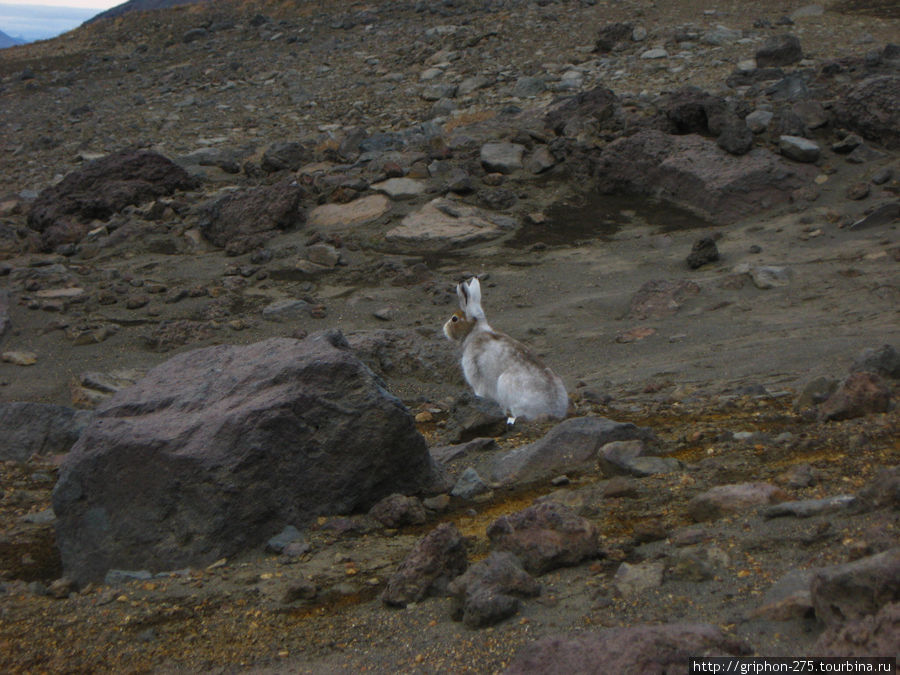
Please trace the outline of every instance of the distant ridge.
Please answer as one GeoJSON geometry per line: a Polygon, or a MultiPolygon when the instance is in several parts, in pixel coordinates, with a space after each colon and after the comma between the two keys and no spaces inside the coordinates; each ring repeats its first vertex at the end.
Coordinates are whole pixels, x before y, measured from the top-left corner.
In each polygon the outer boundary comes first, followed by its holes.
{"type": "Polygon", "coordinates": [[[1,31],[0,32],[0,49],[9,47],[17,45],[26,44],[26,41],[22,39],[12,37],[1,31]]]}
{"type": "Polygon", "coordinates": [[[196,4],[208,0],[128,0],[128,1],[114,7],[98,14],[85,23],[90,23],[100,19],[113,18],[135,11],[145,11],[165,9],[181,5],[196,4]]]}

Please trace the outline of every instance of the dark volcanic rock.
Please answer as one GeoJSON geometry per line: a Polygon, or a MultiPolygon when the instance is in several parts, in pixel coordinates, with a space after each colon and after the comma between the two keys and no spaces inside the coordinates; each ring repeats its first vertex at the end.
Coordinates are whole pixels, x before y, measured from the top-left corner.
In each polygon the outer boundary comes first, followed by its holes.
{"type": "Polygon", "coordinates": [[[851,562],[821,569],[814,574],[810,584],[810,590],[817,617],[830,627],[848,620],[854,620],[877,613],[882,606],[900,601],[900,548],[893,549],[851,562]]]}
{"type": "Polygon", "coordinates": [[[714,625],[699,623],[678,624],[644,625],[607,629],[579,635],[544,638],[525,648],[517,655],[505,673],[509,675],[521,675],[539,673],[546,675],[570,675],[574,673],[606,674],[611,673],[671,673],[686,672],[689,657],[740,655],[751,653],[749,647],[735,639],[726,636],[714,625]]]}
{"type": "Polygon", "coordinates": [[[94,419],[66,458],[52,500],[58,517],[57,540],[67,574],[80,582],[101,578],[108,568],[164,570],[203,564],[260,545],[288,524],[301,525],[322,514],[345,513],[370,506],[389,493],[421,491],[434,477],[434,465],[408,411],[351,352],[338,331],[316,334],[302,341],[276,338],[245,346],[216,346],[184,353],[151,370],[145,378],[98,407],[94,419]]]}
{"type": "Polygon", "coordinates": [[[280,142],[269,146],[264,153],[260,165],[264,172],[273,172],[283,170],[295,171],[312,159],[312,154],[301,144],[297,142],[280,142]]]}
{"type": "Polygon", "coordinates": [[[369,515],[387,527],[395,528],[407,525],[422,524],[428,519],[424,507],[418,497],[399,494],[392,494],[381,500],[370,509],[369,515]]]}
{"type": "Polygon", "coordinates": [[[821,404],[819,411],[820,417],[825,420],[839,420],[850,419],[863,416],[870,413],[883,412],[887,411],[890,403],[890,391],[881,377],[875,373],[864,371],[852,372],[840,385],[835,392],[821,404]]]}
{"type": "Polygon", "coordinates": [[[605,147],[596,162],[597,187],[604,195],[617,193],[651,195],[682,206],[714,222],[727,223],[790,201],[794,191],[809,184],[816,175],[815,168],[789,163],[766,149],[756,148],[739,157],[722,151],[713,141],[694,134],[675,136],[656,130],[643,130],[629,137],[616,140],[605,147]]]}
{"type": "Polygon", "coordinates": [[[783,34],[770,37],[756,52],[756,61],[759,68],[777,67],[789,65],[799,62],[803,57],[800,41],[794,34],[783,34]]]}
{"type": "Polygon", "coordinates": [[[450,584],[448,591],[456,597],[456,606],[454,610],[454,618],[473,628],[494,625],[518,612],[519,598],[533,597],[540,594],[541,586],[534,578],[523,569],[517,557],[509,552],[492,552],[486,559],[474,564],[463,574],[450,584]]]}
{"type": "Polygon", "coordinates": [[[679,134],[697,133],[706,134],[711,132],[711,120],[723,115],[727,105],[726,101],[720,97],[714,96],[696,87],[688,86],[668,95],[661,105],[661,109],[667,120],[672,133],[679,134]]]}
{"type": "Polygon", "coordinates": [[[704,237],[695,241],[691,251],[686,260],[688,266],[692,269],[696,269],[706,264],[719,260],[719,253],[715,241],[712,237],[704,237]]]}
{"type": "Polygon", "coordinates": [[[69,174],[58,184],[42,191],[32,206],[28,216],[29,226],[42,233],[43,247],[50,249],[60,244],[77,242],[87,231],[87,222],[96,219],[106,219],[129,205],[135,205],[181,190],[197,188],[198,181],[176,164],[159,154],[147,151],[127,151],[110,155],[88,163],[82,168],[69,174]]]}
{"type": "Polygon", "coordinates": [[[867,139],[891,149],[900,148],[900,75],[886,75],[870,77],[850,87],[834,105],[836,123],[858,133],[867,139]]]}
{"type": "Polygon", "coordinates": [[[68,452],[92,418],[93,412],[56,405],[26,402],[0,403],[0,460],[26,461],[34,455],[48,455],[68,452]]]}
{"type": "Polygon", "coordinates": [[[452,523],[443,523],[421,539],[402,562],[397,570],[388,581],[381,597],[386,605],[403,606],[411,602],[416,602],[429,595],[446,595],[449,582],[465,571],[467,566],[465,542],[461,534],[452,523]]]}
{"type": "Polygon", "coordinates": [[[236,254],[244,253],[258,247],[274,230],[285,230],[305,223],[306,215],[301,205],[305,192],[295,181],[287,180],[271,186],[254,188],[231,193],[204,206],[204,219],[201,224],[201,231],[208,240],[217,246],[229,248],[229,252],[236,254]]]}
{"type": "Polygon", "coordinates": [[[506,516],[500,517],[487,528],[487,534],[494,549],[513,552],[521,561],[524,568],[534,574],[541,574],[560,567],[575,565],[586,559],[600,556],[599,533],[595,525],[565,506],[554,501],[547,501],[506,516]]]}
{"type": "Polygon", "coordinates": [[[604,126],[611,122],[616,115],[618,100],[615,94],[608,88],[599,86],[571,97],[556,105],[545,115],[544,121],[547,126],[558,134],[570,136],[575,134],[586,124],[604,126]]]}
{"type": "Polygon", "coordinates": [[[491,476],[493,480],[503,483],[521,482],[548,478],[565,471],[581,468],[593,468],[596,463],[598,450],[606,444],[614,441],[635,440],[652,441],[656,438],[650,429],[637,426],[631,423],[622,423],[599,417],[581,417],[564,421],[557,425],[547,434],[536,442],[517,448],[497,458],[493,463],[491,476]]]}
{"type": "Polygon", "coordinates": [[[606,53],[611,51],[619,44],[630,39],[633,29],[633,24],[626,22],[612,22],[604,25],[599,29],[597,40],[595,44],[594,51],[602,53],[606,53]]]}
{"type": "Polygon", "coordinates": [[[869,371],[885,377],[900,379],[900,355],[894,347],[886,344],[876,349],[867,349],[860,353],[851,366],[851,371],[869,371]]]}

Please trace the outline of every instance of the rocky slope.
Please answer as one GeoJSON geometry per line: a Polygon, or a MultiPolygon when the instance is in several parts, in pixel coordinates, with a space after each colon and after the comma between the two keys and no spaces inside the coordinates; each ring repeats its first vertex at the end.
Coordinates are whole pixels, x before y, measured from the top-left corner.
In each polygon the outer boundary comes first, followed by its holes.
{"type": "Polygon", "coordinates": [[[683,667],[675,642],[707,654],[889,654],[897,643],[896,352],[881,345],[897,345],[898,81],[897,15],[892,7],[858,1],[826,7],[770,0],[746,3],[498,2],[370,3],[327,8],[317,3],[221,2],[130,14],[0,54],[0,343],[1,451],[0,662],[7,671],[174,670],[495,672],[533,670],[625,641],[638,646],[608,668],[683,667]],[[120,570],[99,583],[75,585],[61,568],[49,502],[60,459],[91,420],[91,410],[171,357],[198,348],[305,335],[332,328],[409,408],[449,481],[446,492],[423,500],[390,498],[365,515],[325,514],[281,539],[205,566],[120,570]],[[572,397],[572,418],[558,425],[529,424],[505,434],[496,411],[472,402],[440,326],[455,305],[454,283],[468,274],[480,274],[491,324],[529,343],[564,378],[572,397]],[[604,437],[597,417],[638,425],[639,437],[604,437]],[[563,543],[545,558],[531,559],[529,534],[563,543]],[[854,583],[872,592],[871,604],[854,603],[854,583]]]}

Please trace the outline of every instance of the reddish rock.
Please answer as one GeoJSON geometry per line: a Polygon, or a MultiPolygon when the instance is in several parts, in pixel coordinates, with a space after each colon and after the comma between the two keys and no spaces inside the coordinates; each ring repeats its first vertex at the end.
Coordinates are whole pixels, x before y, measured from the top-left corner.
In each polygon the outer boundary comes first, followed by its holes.
{"type": "Polygon", "coordinates": [[[848,620],[855,620],[877,613],[882,606],[900,601],[900,546],[884,552],[848,563],[836,565],[819,570],[814,574],[810,584],[810,590],[817,617],[828,626],[837,626],[848,620]]]}
{"type": "Polygon", "coordinates": [[[599,532],[591,522],[579,516],[569,508],[553,501],[547,501],[506,516],[500,517],[487,528],[487,534],[494,549],[512,552],[521,560],[524,568],[534,574],[541,574],[563,566],[570,566],[600,555],[599,532]]]}
{"type": "Polygon", "coordinates": [[[824,420],[841,420],[861,417],[871,413],[887,412],[890,402],[890,391],[881,377],[874,373],[863,371],[859,371],[850,374],[839,386],[837,390],[822,403],[819,410],[819,417],[824,420]]]}
{"type": "Polygon", "coordinates": [[[810,651],[817,655],[825,657],[869,657],[875,655],[897,657],[900,643],[900,601],[883,606],[876,614],[826,628],[810,651]]]}
{"type": "Polygon", "coordinates": [[[520,651],[506,671],[505,675],[522,675],[531,674],[554,675],[628,673],[675,673],[686,672],[689,657],[739,655],[745,655],[752,652],[747,645],[723,634],[721,630],[713,625],[701,623],[659,624],[614,628],[574,635],[544,638],[520,651]]]}
{"type": "Polygon", "coordinates": [[[688,512],[695,521],[703,521],[714,520],[729,514],[744,512],[758,506],[778,503],[790,499],[789,495],[782,489],[767,483],[756,482],[717,486],[693,498],[688,504],[688,512]]]}
{"type": "Polygon", "coordinates": [[[473,628],[493,625],[514,614],[519,608],[519,598],[533,597],[540,594],[541,586],[533,577],[524,570],[516,556],[508,552],[492,552],[488,558],[473,565],[463,574],[451,583],[448,590],[455,596],[457,602],[454,611],[454,618],[473,628]]]}
{"type": "Polygon", "coordinates": [[[306,193],[295,181],[287,180],[272,186],[255,188],[233,192],[205,206],[201,230],[203,236],[218,247],[228,247],[231,254],[242,254],[260,246],[266,238],[277,230],[286,230],[303,224],[307,218],[301,203],[306,193]]]}
{"type": "Polygon", "coordinates": [[[420,540],[401,563],[398,569],[388,581],[381,597],[385,604],[395,606],[404,606],[409,603],[419,601],[429,595],[447,595],[449,583],[466,570],[467,565],[465,544],[462,535],[452,523],[443,523],[420,540]]]}

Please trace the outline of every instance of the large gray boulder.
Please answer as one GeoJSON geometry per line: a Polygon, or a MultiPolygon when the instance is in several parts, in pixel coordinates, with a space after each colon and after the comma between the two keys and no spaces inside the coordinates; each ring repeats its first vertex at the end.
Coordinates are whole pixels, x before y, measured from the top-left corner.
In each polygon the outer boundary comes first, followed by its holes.
{"type": "Polygon", "coordinates": [[[100,579],[109,568],[163,570],[204,564],[263,543],[288,525],[300,527],[317,516],[366,509],[386,495],[426,490],[435,477],[434,464],[409,412],[354,355],[339,331],[318,333],[302,341],[278,337],[247,346],[215,346],[181,354],[150,371],[144,379],[103,403],[63,464],[52,499],[57,520],[57,540],[66,574],[78,582],[100,579]]]}
{"type": "Polygon", "coordinates": [[[763,148],[756,148],[741,156],[725,153],[714,141],[695,134],[669,135],[657,130],[643,130],[629,137],[618,139],[605,147],[596,162],[597,185],[601,193],[615,194],[651,195],[686,208],[713,222],[725,224],[792,200],[794,190],[810,185],[818,170],[813,167],[792,163],[763,148]]]}

